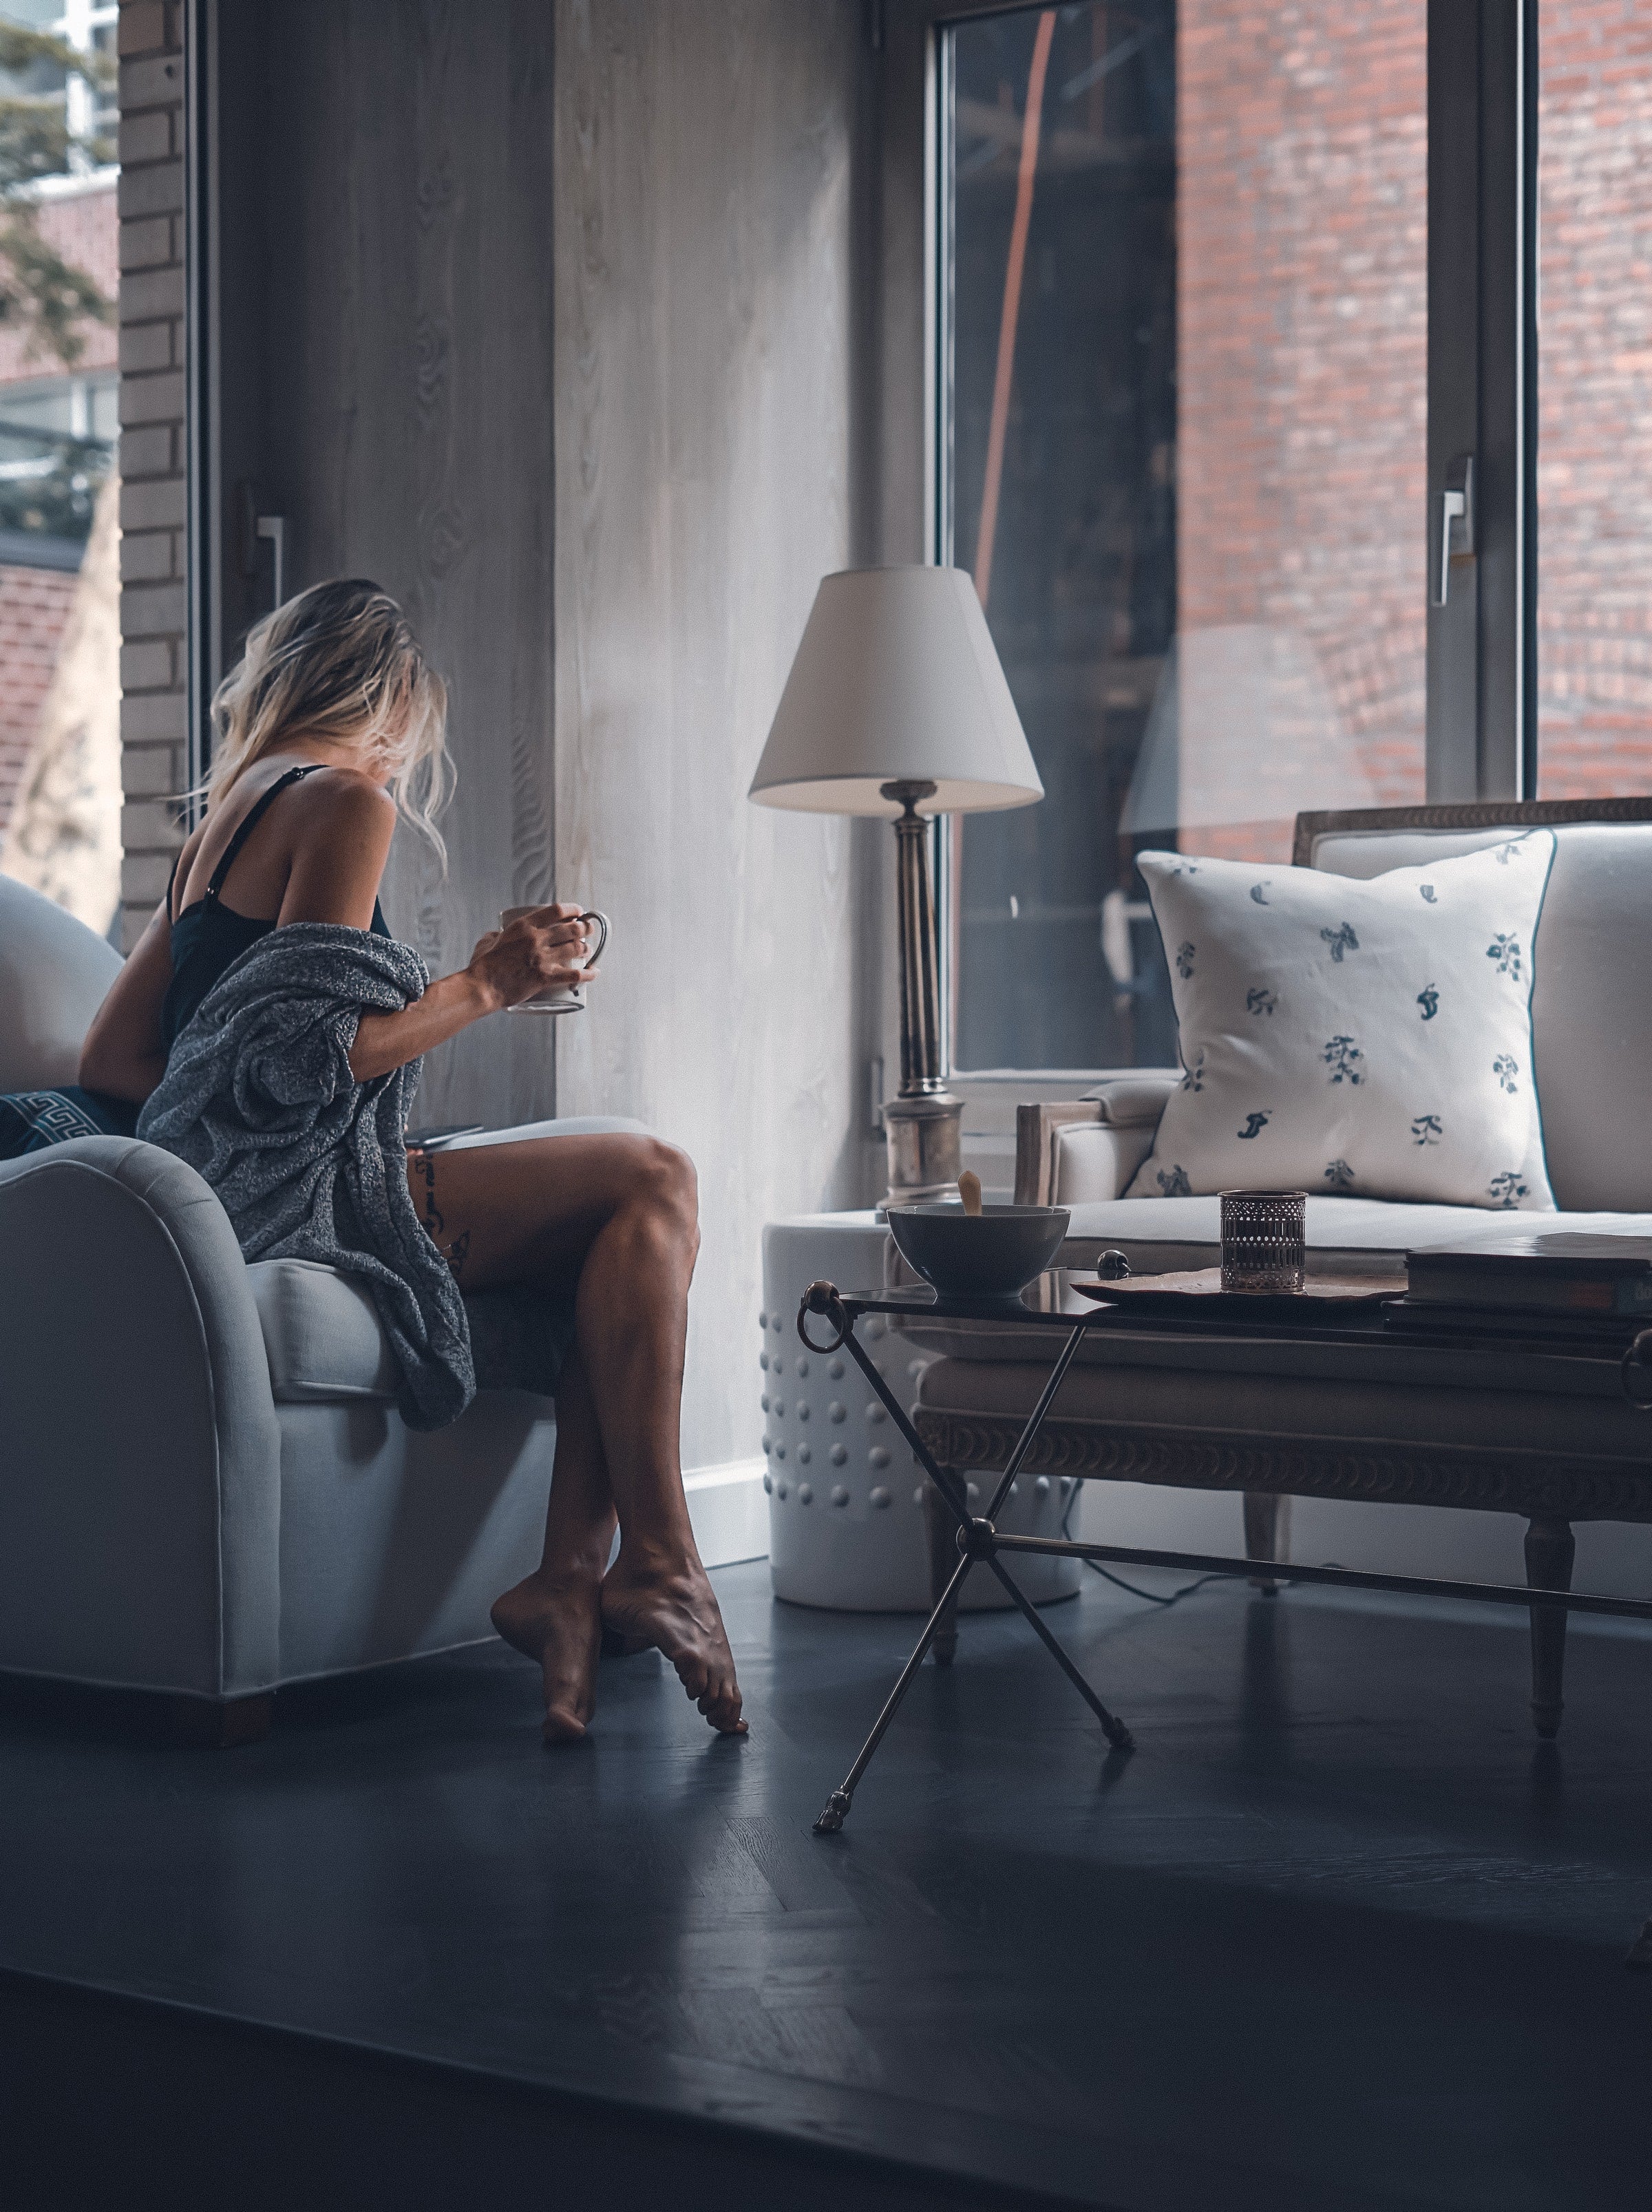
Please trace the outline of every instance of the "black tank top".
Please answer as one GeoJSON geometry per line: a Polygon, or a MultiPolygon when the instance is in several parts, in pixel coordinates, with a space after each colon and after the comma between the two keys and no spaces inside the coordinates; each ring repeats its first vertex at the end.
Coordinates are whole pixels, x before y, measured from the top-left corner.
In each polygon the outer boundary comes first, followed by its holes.
{"type": "MultiPolygon", "coordinates": [[[[281,793],[326,763],[296,766],[277,780],[252,805],[232,836],[210,878],[203,896],[171,921],[170,944],[173,975],[161,1009],[161,1034],[167,1050],[210,991],[234,961],[276,927],[275,921],[247,917],[222,903],[222,887],[239,853],[268,808],[281,793]]],[[[391,935],[376,898],[370,928],[381,937],[391,935]]],[[[171,916],[177,871],[175,863],[167,896],[167,911],[171,916]]]]}

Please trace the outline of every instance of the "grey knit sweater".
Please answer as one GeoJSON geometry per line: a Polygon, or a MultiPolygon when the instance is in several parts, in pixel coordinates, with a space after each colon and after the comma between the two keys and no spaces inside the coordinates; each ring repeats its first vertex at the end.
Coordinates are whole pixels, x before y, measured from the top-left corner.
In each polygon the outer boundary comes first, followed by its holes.
{"type": "Polygon", "coordinates": [[[397,941],[335,924],[302,923],[274,929],[227,969],[174,1042],[164,1078],[140,1114],[137,1135],[180,1157],[203,1176],[223,1205],[248,1261],[292,1256],[325,1263],[364,1279],[402,1373],[401,1411],[411,1426],[432,1430],[458,1419],[477,1388],[466,1313],[451,1273],[419,1219],[407,1183],[404,1130],[422,1065],[416,1060],[361,1085],[353,1079],[348,1060],[362,1014],[398,1011],[423,994],[429,975],[418,955],[397,941]]]}

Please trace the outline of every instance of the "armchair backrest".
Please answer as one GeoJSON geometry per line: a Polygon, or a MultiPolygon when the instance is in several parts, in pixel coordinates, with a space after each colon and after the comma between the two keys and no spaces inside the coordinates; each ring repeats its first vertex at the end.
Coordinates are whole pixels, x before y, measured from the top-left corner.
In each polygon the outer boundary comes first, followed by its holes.
{"type": "Polygon", "coordinates": [[[54,902],[9,878],[0,874],[0,1093],[58,1087],[76,1081],[82,1044],[91,1020],[122,965],[120,957],[105,940],[54,902]]]}
{"type": "Polygon", "coordinates": [[[1360,878],[1481,848],[1507,836],[1511,827],[1550,826],[1556,832],[1556,856],[1534,948],[1534,1057],[1551,1185],[1563,1211],[1652,1211],[1652,797],[1542,802],[1486,802],[1298,816],[1294,859],[1299,864],[1360,878]]]}

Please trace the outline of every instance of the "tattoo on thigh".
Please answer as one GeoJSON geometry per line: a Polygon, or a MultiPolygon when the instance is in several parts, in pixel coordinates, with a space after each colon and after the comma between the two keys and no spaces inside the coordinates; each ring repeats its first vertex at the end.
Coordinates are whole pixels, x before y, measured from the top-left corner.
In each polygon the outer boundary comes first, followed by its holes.
{"type": "Polygon", "coordinates": [[[440,1232],[445,1225],[444,1218],[436,1204],[434,1163],[431,1153],[419,1149],[412,1156],[416,1163],[416,1170],[424,1184],[423,1214],[424,1225],[434,1242],[440,1242],[440,1232]]]}
{"type": "Polygon", "coordinates": [[[471,1232],[468,1229],[455,1238],[448,1248],[446,1255],[452,1273],[456,1283],[460,1280],[471,1243],[471,1232]]]}

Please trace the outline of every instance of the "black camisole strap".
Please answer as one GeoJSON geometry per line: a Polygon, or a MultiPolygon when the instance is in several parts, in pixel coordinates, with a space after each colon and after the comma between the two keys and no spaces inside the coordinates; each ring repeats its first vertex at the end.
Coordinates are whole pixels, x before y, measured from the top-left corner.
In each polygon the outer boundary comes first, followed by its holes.
{"type": "Polygon", "coordinates": [[[228,874],[243,846],[274,799],[287,787],[327,764],[318,763],[295,767],[276,781],[252,805],[232,836],[211,876],[202,902],[205,903],[217,902],[228,874]]]}

